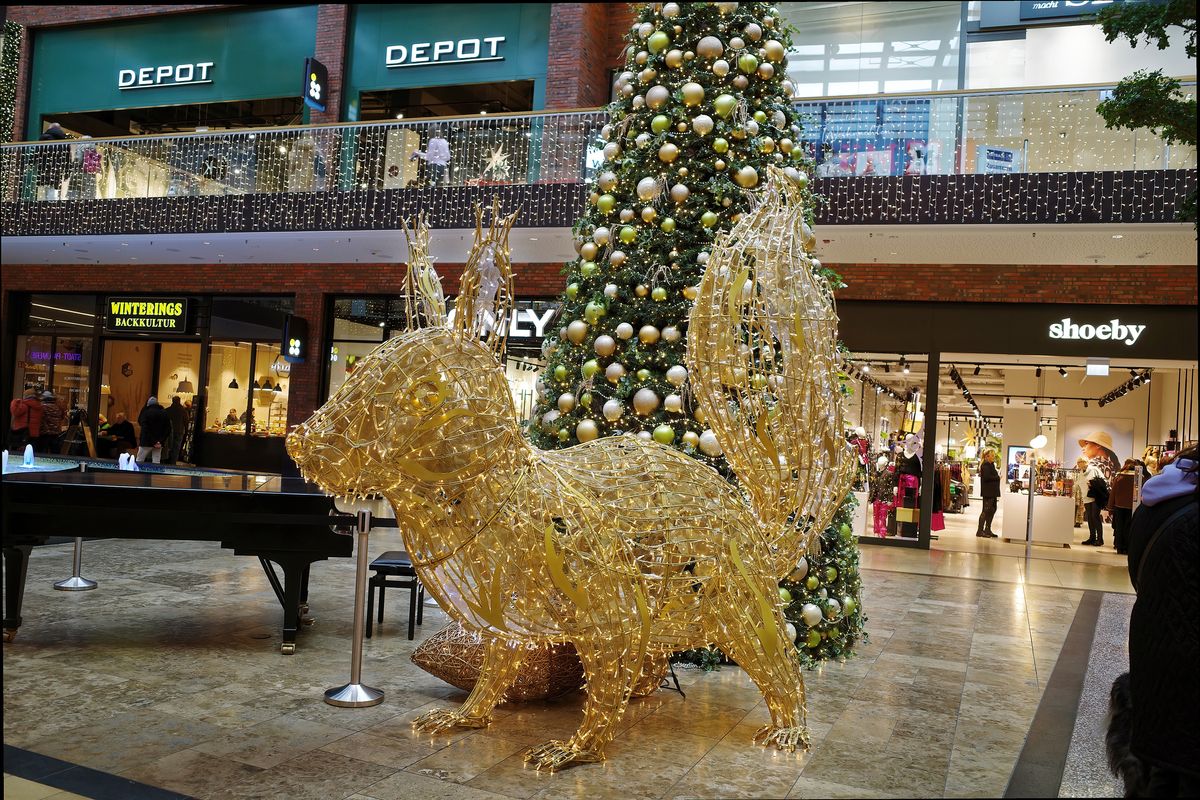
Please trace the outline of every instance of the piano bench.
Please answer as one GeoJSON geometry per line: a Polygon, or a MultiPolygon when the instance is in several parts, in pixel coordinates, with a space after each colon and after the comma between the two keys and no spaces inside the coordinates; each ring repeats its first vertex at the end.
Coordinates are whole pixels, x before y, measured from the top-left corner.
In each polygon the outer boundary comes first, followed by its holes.
{"type": "Polygon", "coordinates": [[[389,551],[376,558],[369,567],[375,573],[369,578],[366,617],[365,638],[372,638],[375,593],[378,589],[379,598],[378,617],[377,624],[382,625],[384,610],[384,596],[387,588],[405,588],[409,590],[408,640],[414,639],[416,625],[422,624],[424,591],[406,551],[389,551]]]}

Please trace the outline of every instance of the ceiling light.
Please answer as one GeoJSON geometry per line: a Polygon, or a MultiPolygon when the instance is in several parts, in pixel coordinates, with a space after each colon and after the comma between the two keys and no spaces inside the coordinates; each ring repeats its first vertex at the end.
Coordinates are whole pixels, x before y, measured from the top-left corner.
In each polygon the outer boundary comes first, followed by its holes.
{"type": "Polygon", "coordinates": [[[1058,370],[1059,374],[1064,378],[1068,377],[1068,373],[1064,368],[1060,366],[1058,370]]]}
{"type": "Polygon", "coordinates": [[[884,364],[885,373],[886,372],[890,373],[890,364],[886,362],[884,364]]]}
{"type": "Polygon", "coordinates": [[[864,364],[860,370],[864,373],[868,373],[870,370],[870,365],[868,364],[864,364]]]}
{"type": "Polygon", "coordinates": [[[1111,236],[1114,239],[1122,239],[1124,238],[1122,234],[1115,234],[1111,236]]]}
{"type": "Polygon", "coordinates": [[[1083,404],[1084,408],[1088,408],[1089,406],[1088,400],[1084,399],[1083,404]]]}
{"type": "Polygon", "coordinates": [[[1151,380],[1151,374],[1148,372],[1143,375],[1143,382],[1148,384],[1151,380]]]}
{"type": "Polygon", "coordinates": [[[977,364],[974,369],[973,374],[974,375],[979,375],[981,370],[981,365],[977,364]]]}
{"type": "Polygon", "coordinates": [[[905,374],[909,374],[910,372],[910,368],[908,364],[909,363],[905,363],[903,367],[903,373],[905,374]]]}
{"type": "Polygon", "coordinates": [[[403,119],[405,114],[401,112],[396,114],[396,119],[403,119]]]}
{"type": "Polygon", "coordinates": [[[1131,377],[1136,377],[1138,373],[1134,369],[1130,368],[1129,371],[1131,377]]]}
{"type": "Polygon", "coordinates": [[[1040,378],[1042,374],[1042,367],[1038,366],[1035,372],[1035,377],[1040,378]]]}

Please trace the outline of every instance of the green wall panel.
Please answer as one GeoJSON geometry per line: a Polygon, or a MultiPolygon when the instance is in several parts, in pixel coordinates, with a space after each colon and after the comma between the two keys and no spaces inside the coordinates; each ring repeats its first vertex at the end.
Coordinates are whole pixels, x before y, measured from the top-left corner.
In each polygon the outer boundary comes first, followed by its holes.
{"type": "MultiPolygon", "coordinates": [[[[353,7],[344,92],[345,119],[357,119],[357,101],[362,91],[487,83],[534,79],[534,110],[544,108],[551,4],[489,3],[485,4],[357,5],[353,7]],[[482,40],[500,35],[506,38],[497,51],[502,60],[417,65],[388,68],[387,48],[398,45],[410,49],[413,43],[431,43],[423,55],[432,59],[432,43],[443,41],[482,40]]],[[[457,50],[449,54],[439,54],[443,60],[458,57],[457,50]]],[[[485,43],[481,48],[481,56],[492,52],[485,43]]]]}
{"type": "Polygon", "coordinates": [[[300,95],[304,58],[312,56],[316,38],[317,6],[305,6],[169,15],[160,18],[37,31],[34,36],[32,73],[27,133],[33,140],[40,136],[42,115],[77,112],[296,96],[300,95]],[[118,84],[119,70],[187,64],[213,62],[208,75],[212,83],[121,90],[118,84]]]}

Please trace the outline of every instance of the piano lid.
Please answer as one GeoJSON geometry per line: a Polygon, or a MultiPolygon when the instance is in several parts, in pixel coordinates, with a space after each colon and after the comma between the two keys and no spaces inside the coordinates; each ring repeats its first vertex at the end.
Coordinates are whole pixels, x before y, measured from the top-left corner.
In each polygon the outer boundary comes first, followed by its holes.
{"type": "Polygon", "coordinates": [[[2,481],[7,484],[33,484],[85,487],[137,488],[146,489],[229,492],[236,492],[269,495],[328,496],[322,489],[297,477],[285,477],[277,475],[246,473],[230,473],[206,475],[173,475],[144,472],[94,471],[90,472],[28,473],[5,473],[2,481]]]}

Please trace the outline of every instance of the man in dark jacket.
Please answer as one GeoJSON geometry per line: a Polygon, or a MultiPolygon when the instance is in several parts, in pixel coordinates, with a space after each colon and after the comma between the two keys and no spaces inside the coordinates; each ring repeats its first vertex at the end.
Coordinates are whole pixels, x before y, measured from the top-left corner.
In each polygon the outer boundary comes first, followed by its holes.
{"type": "Polygon", "coordinates": [[[148,456],[152,456],[152,462],[156,464],[161,463],[163,447],[169,443],[172,429],[171,420],[167,411],[158,402],[156,397],[149,397],[146,406],[139,415],[138,422],[140,428],[139,447],[136,461],[145,462],[148,456]]]}
{"type": "Polygon", "coordinates": [[[171,432],[166,461],[168,463],[174,463],[178,461],[186,427],[188,415],[187,410],[181,403],[180,396],[172,396],[172,404],[166,410],[171,422],[171,432]]]}
{"type": "Polygon", "coordinates": [[[995,453],[989,450],[984,452],[981,463],[980,474],[980,488],[982,500],[982,508],[978,523],[976,536],[984,538],[997,538],[996,534],[991,530],[991,524],[997,509],[998,499],[1000,495],[1000,475],[994,463],[995,453]]]}
{"type": "MultiPolygon", "coordinates": [[[[1200,451],[1194,444],[1143,486],[1142,503],[1133,515],[1129,533],[1129,571],[1137,596],[1131,615],[1129,634],[1129,750],[1140,764],[1134,785],[1126,774],[1126,796],[1183,797],[1200,795],[1200,686],[1194,671],[1200,659],[1200,533],[1197,505],[1197,476],[1200,451]]],[[[1115,737],[1110,727],[1110,749],[1115,737]]]]}

